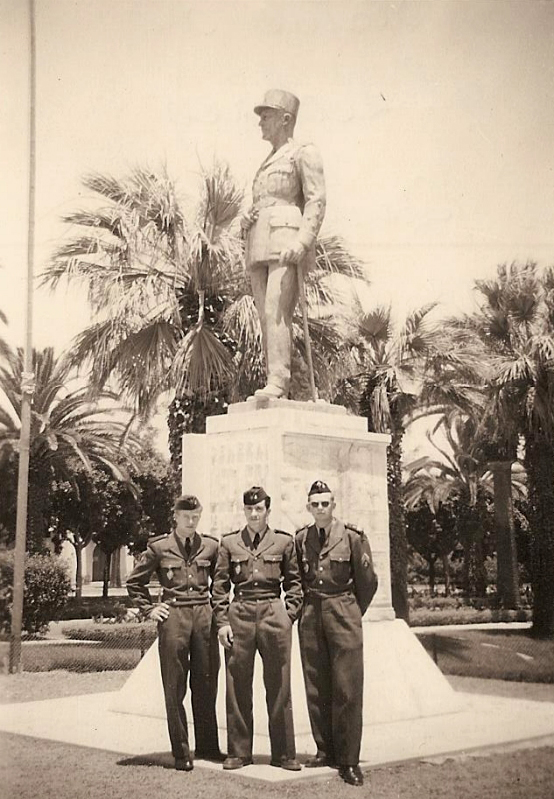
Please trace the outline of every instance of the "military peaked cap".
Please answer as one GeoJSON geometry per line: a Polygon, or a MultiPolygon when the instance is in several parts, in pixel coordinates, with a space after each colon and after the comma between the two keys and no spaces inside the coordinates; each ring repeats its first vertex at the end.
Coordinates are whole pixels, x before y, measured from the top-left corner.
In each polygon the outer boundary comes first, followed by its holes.
{"type": "Polygon", "coordinates": [[[195,510],[201,507],[201,505],[198,499],[195,495],[190,494],[186,495],[183,495],[177,498],[175,502],[175,510],[186,510],[190,511],[195,510]]]}
{"type": "Polygon", "coordinates": [[[244,492],[243,497],[243,503],[248,506],[255,505],[264,500],[270,499],[268,495],[265,491],[263,487],[259,486],[254,486],[244,492]]]}
{"type": "Polygon", "coordinates": [[[287,91],[276,89],[272,89],[265,92],[262,103],[255,105],[254,112],[259,115],[265,108],[269,108],[281,110],[292,115],[296,118],[300,103],[299,99],[293,94],[287,91]]]}
{"type": "Polygon", "coordinates": [[[328,493],[332,493],[328,486],[325,482],[320,480],[316,480],[310,488],[308,494],[308,498],[314,494],[328,493]]]}

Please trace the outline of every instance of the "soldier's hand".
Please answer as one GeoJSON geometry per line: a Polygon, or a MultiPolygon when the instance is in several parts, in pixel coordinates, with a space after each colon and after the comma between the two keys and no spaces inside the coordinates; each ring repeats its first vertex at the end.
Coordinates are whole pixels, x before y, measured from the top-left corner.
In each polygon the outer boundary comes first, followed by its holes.
{"type": "Polygon", "coordinates": [[[306,248],[302,243],[298,243],[281,251],[279,262],[281,266],[288,264],[297,265],[303,258],[306,252],[306,248]]]}
{"type": "Polygon", "coordinates": [[[219,629],[218,634],[219,640],[225,649],[229,649],[232,648],[233,642],[233,634],[232,629],[230,625],[225,625],[219,629]]]}
{"type": "Polygon", "coordinates": [[[169,605],[164,602],[155,606],[149,615],[149,618],[157,622],[163,622],[168,618],[170,610],[169,605]]]}
{"type": "Polygon", "coordinates": [[[256,222],[259,213],[258,209],[252,207],[242,214],[240,221],[241,232],[244,237],[248,232],[252,226],[256,222]]]}

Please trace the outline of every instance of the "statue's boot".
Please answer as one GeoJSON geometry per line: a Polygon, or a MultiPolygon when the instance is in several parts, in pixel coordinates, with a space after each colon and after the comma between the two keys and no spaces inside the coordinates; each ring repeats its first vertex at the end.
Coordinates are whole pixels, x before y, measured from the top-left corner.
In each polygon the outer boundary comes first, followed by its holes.
{"type": "Polygon", "coordinates": [[[282,388],[272,384],[269,384],[264,387],[256,390],[253,397],[258,397],[279,398],[285,396],[285,390],[282,388]]]}

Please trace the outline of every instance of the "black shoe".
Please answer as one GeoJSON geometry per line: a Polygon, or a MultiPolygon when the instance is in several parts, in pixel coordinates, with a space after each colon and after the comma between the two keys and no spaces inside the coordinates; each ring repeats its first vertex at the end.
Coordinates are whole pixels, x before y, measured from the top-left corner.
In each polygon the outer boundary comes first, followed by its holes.
{"type": "Polygon", "coordinates": [[[364,781],[363,779],[363,775],[359,767],[360,766],[339,766],[339,776],[347,783],[354,786],[362,786],[364,781]]]}
{"type": "Polygon", "coordinates": [[[336,768],[336,765],[329,760],[326,755],[318,754],[314,756],[309,758],[308,758],[305,764],[305,768],[310,768],[327,767],[336,768]]]}
{"type": "Polygon", "coordinates": [[[221,763],[225,761],[226,755],[219,750],[211,751],[195,750],[195,758],[197,759],[221,763]]]}
{"type": "Polygon", "coordinates": [[[271,766],[279,767],[286,770],[295,771],[300,771],[302,767],[300,763],[294,758],[282,758],[279,760],[271,760],[271,766]]]}
{"type": "Polygon", "coordinates": [[[193,762],[190,757],[188,757],[183,759],[179,758],[175,758],[175,769],[179,771],[192,771],[194,767],[193,762]]]}
{"type": "Polygon", "coordinates": [[[223,763],[223,769],[228,770],[232,770],[239,769],[245,766],[253,764],[252,758],[248,758],[236,756],[227,756],[223,763]]]}

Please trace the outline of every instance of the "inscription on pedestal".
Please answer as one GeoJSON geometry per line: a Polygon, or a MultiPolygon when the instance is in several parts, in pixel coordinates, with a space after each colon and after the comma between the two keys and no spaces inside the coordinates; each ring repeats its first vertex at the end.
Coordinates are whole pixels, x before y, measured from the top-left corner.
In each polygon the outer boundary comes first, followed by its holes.
{"type": "Polygon", "coordinates": [[[218,536],[224,533],[243,526],[244,522],[242,492],[253,485],[268,485],[268,443],[263,431],[257,431],[245,431],[212,436],[210,442],[210,532],[218,536]]]}

